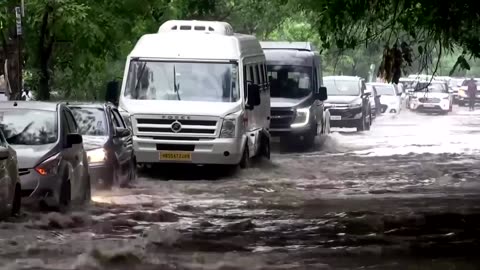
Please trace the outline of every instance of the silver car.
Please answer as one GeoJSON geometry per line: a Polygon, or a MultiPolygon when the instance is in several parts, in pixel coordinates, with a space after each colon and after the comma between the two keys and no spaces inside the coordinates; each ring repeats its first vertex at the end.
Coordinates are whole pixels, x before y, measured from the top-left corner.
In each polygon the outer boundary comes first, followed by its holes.
{"type": "Polygon", "coordinates": [[[21,188],[18,173],[17,158],[15,150],[7,143],[2,132],[0,130],[0,217],[5,217],[11,215],[16,215],[20,212],[21,202],[21,188]]]}
{"type": "Polygon", "coordinates": [[[12,102],[0,102],[0,126],[8,143],[16,150],[17,154],[22,191],[22,195],[27,203],[32,202],[46,204],[46,206],[53,207],[59,210],[64,210],[70,206],[71,202],[82,203],[90,201],[90,180],[86,153],[83,147],[83,140],[77,129],[77,124],[71,111],[65,105],[61,104],[42,102],[12,102]]]}

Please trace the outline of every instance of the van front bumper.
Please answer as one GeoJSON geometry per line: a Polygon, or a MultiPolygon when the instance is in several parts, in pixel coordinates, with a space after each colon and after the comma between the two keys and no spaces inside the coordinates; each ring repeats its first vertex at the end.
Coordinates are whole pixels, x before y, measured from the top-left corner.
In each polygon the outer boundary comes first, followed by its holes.
{"type": "Polygon", "coordinates": [[[196,164],[200,165],[205,164],[232,165],[239,164],[243,154],[246,140],[246,135],[239,138],[218,138],[195,141],[173,140],[157,140],[138,137],[134,136],[133,141],[136,160],[138,164],[158,163],[173,163],[196,164]],[[162,153],[180,153],[189,155],[191,158],[179,160],[165,160],[160,158],[162,153]]]}

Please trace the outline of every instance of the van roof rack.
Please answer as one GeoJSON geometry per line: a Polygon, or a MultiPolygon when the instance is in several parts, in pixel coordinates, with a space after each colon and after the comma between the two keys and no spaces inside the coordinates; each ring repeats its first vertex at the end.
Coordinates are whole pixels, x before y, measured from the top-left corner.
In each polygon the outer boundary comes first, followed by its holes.
{"type": "Polygon", "coordinates": [[[171,32],[177,31],[178,32],[196,32],[213,33],[217,34],[230,36],[234,35],[233,27],[227,22],[213,21],[186,20],[169,20],[162,24],[159,29],[158,33],[171,32]]]}

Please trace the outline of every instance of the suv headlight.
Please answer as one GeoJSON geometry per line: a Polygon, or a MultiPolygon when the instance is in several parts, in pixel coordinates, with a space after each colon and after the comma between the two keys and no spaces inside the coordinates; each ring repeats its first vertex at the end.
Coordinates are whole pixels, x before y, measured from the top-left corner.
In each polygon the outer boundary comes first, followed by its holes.
{"type": "Polygon", "coordinates": [[[106,161],[107,157],[106,152],[104,148],[100,148],[92,150],[86,152],[89,164],[92,163],[100,163],[106,161]]]}
{"type": "Polygon", "coordinates": [[[234,138],[236,133],[236,126],[237,118],[233,116],[228,116],[223,119],[222,126],[220,133],[220,138],[234,138]]]}
{"type": "Polygon", "coordinates": [[[310,113],[310,108],[302,108],[296,110],[296,116],[294,121],[291,125],[292,128],[296,128],[305,126],[309,123],[310,113]]]}

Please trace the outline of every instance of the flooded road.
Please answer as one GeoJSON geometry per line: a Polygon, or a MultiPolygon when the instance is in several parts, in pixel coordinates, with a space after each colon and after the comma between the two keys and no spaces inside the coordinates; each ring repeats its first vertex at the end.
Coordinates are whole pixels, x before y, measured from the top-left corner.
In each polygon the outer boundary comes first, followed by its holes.
{"type": "Polygon", "coordinates": [[[328,269],[477,269],[480,264],[477,254],[480,247],[480,112],[469,112],[464,108],[457,108],[449,115],[420,115],[404,111],[398,116],[382,116],[375,121],[371,131],[358,133],[338,129],[309,153],[274,153],[271,162],[261,162],[251,169],[219,177],[209,168],[165,167],[164,171],[142,176],[132,188],[98,192],[93,195],[94,203],[87,209],[78,209],[69,214],[26,212],[20,218],[0,223],[0,269],[328,269]]]}

